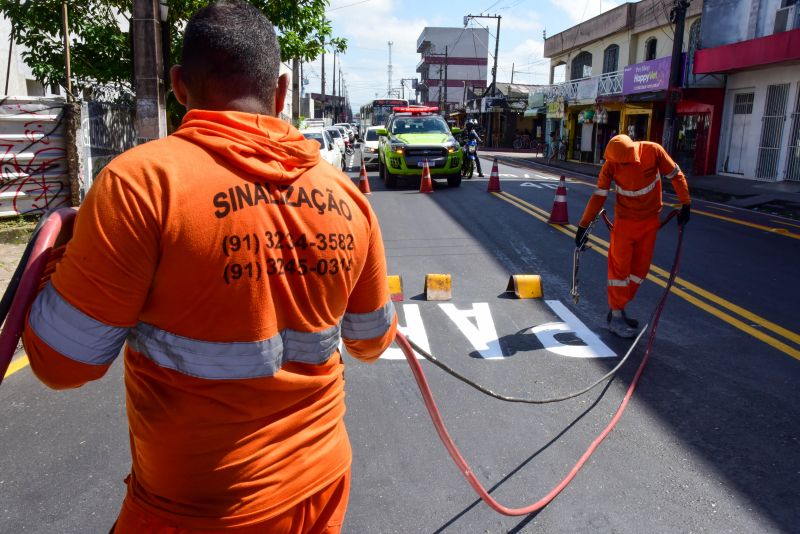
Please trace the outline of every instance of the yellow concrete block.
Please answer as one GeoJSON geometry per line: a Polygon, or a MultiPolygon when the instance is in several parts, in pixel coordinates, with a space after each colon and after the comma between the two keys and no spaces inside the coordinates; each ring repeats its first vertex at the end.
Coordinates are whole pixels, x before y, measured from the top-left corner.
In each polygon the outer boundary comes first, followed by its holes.
{"type": "Polygon", "coordinates": [[[513,291],[518,298],[522,299],[539,298],[543,297],[543,293],[540,275],[522,274],[510,276],[507,286],[506,291],[513,291]]]}
{"type": "Polygon", "coordinates": [[[398,275],[388,275],[387,279],[390,296],[392,301],[403,301],[404,299],[402,284],[402,278],[398,275]]]}
{"type": "Polygon", "coordinates": [[[452,297],[452,280],[450,274],[426,274],[425,279],[425,296],[427,301],[439,301],[450,300],[452,297]]]}

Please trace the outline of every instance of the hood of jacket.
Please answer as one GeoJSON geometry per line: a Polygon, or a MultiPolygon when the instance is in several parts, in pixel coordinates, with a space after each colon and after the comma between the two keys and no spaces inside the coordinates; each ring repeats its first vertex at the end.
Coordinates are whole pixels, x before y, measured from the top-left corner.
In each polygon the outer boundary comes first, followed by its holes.
{"type": "Polygon", "coordinates": [[[612,138],[607,145],[604,154],[604,160],[614,163],[632,163],[641,161],[638,154],[638,143],[632,140],[629,136],[621,134],[612,138]]]}
{"type": "Polygon", "coordinates": [[[293,181],[320,161],[320,153],[319,144],[313,140],[306,140],[298,130],[289,124],[275,117],[232,111],[191,110],[186,114],[180,127],[174,134],[205,148],[246,173],[274,182],[289,182],[293,181]]]}

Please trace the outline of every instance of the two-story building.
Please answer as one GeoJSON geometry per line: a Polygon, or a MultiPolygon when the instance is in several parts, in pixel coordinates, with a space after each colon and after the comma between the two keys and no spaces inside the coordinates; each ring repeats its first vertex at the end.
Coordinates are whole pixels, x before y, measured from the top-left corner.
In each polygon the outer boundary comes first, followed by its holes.
{"type": "Polygon", "coordinates": [[[425,27],[417,40],[417,52],[422,56],[416,71],[421,75],[418,88],[420,95],[419,101],[426,105],[448,107],[458,104],[463,105],[468,91],[473,92],[487,87],[487,74],[489,34],[487,28],[469,28],[425,27]]]}
{"type": "MultiPolygon", "coordinates": [[[[669,18],[673,0],[644,0],[634,3],[626,3],[546,39],[543,54],[550,59],[550,85],[545,90],[548,133],[556,130],[567,145],[567,159],[589,163],[601,164],[605,146],[613,135],[624,132],[637,140],[661,141],[671,65],[674,25],[669,18]]],[[[716,143],[721,121],[724,82],[720,77],[684,75],[683,86],[677,95],[679,120],[678,153],[674,155],[689,174],[713,173],[716,143]]],[[[683,47],[685,60],[680,69],[685,73],[698,46],[703,2],[694,0],[687,11],[683,47]]]]}
{"type": "Polygon", "coordinates": [[[695,57],[693,71],[696,75],[711,74],[726,76],[725,111],[716,170],[720,173],[768,181],[800,181],[800,1],[792,0],[705,0],[701,36],[702,48],[695,57]]]}

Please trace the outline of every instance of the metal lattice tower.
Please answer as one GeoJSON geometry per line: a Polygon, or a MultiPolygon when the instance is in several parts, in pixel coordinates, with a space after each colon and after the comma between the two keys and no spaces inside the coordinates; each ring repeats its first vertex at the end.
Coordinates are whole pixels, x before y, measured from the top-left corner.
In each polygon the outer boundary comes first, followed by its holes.
{"type": "Polygon", "coordinates": [[[393,42],[388,40],[389,54],[388,73],[387,92],[387,96],[391,96],[392,92],[392,58],[391,53],[393,42]]]}

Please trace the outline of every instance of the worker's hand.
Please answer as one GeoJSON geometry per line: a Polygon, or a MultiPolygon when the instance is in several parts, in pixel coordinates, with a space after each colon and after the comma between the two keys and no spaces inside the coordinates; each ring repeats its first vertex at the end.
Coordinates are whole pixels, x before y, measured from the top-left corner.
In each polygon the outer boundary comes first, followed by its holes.
{"type": "Polygon", "coordinates": [[[585,227],[579,226],[576,232],[575,241],[576,247],[581,248],[585,245],[588,239],[587,232],[588,229],[585,227]]]}
{"type": "Polygon", "coordinates": [[[683,204],[677,217],[677,221],[680,226],[684,226],[689,221],[690,217],[690,204],[683,204]]]}

